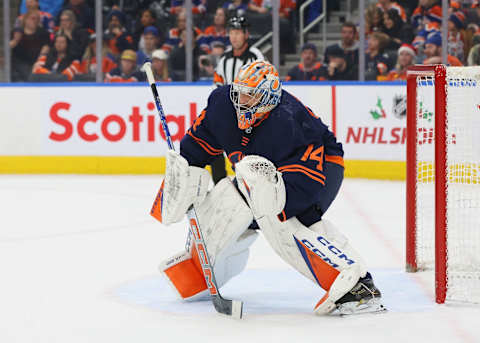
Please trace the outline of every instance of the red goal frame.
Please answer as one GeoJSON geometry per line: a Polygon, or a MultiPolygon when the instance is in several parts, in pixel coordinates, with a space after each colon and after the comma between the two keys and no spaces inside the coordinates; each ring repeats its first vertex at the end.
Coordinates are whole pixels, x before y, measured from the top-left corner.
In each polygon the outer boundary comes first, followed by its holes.
{"type": "Polygon", "coordinates": [[[416,65],[409,68],[407,72],[407,118],[406,165],[406,270],[411,273],[418,270],[416,251],[416,196],[417,166],[416,162],[418,133],[417,126],[417,76],[434,76],[435,110],[434,117],[435,128],[434,132],[435,156],[435,245],[435,290],[437,303],[444,303],[447,291],[447,184],[447,136],[446,132],[447,126],[446,100],[447,94],[446,65],[416,65]]]}

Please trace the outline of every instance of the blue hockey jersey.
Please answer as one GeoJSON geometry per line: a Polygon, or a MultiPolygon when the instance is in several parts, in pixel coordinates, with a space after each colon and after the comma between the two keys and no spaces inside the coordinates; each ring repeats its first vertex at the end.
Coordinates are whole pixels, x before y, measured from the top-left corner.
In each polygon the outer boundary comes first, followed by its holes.
{"type": "Polygon", "coordinates": [[[326,187],[329,183],[336,184],[330,203],[335,196],[343,178],[343,151],[341,143],[337,142],[334,135],[323,122],[296,98],[283,89],[280,104],[268,114],[255,123],[250,133],[238,128],[236,113],[230,98],[230,84],[213,90],[209,97],[207,107],[203,110],[182,140],[180,146],[180,154],[193,166],[204,167],[216,156],[225,152],[234,167],[245,155],[257,155],[262,156],[273,162],[282,175],[286,189],[286,204],[283,212],[279,214],[279,219],[283,221],[291,217],[300,215],[324,200],[326,187]],[[326,164],[333,164],[337,167],[341,166],[341,176],[336,173],[326,173],[326,164]]]}

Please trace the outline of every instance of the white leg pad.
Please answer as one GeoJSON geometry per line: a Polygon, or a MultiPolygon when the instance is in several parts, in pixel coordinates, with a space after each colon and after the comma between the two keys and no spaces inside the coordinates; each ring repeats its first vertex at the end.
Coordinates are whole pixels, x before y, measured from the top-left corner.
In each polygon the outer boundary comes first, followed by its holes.
{"type": "MultiPolygon", "coordinates": [[[[247,229],[254,217],[230,179],[225,178],[218,183],[208,194],[204,201],[196,209],[197,217],[202,231],[209,256],[214,269],[217,284],[220,288],[229,280],[240,273],[245,268],[249,254],[249,248],[258,236],[257,232],[247,229]]],[[[205,281],[198,276],[203,276],[202,272],[198,265],[193,267],[196,256],[196,251],[192,242],[190,251],[184,251],[177,254],[161,263],[159,269],[167,278],[180,298],[186,300],[195,300],[208,295],[208,290],[198,283],[205,281]]]]}
{"type": "Polygon", "coordinates": [[[366,275],[367,270],[364,262],[360,256],[350,245],[347,238],[337,230],[333,224],[324,219],[308,228],[304,226],[294,217],[284,222],[280,222],[276,216],[266,216],[257,220],[257,221],[266,239],[278,255],[303,275],[319,285],[328,292],[315,308],[316,314],[326,313],[332,310],[335,302],[345,294],[350,291],[360,278],[366,275]]]}

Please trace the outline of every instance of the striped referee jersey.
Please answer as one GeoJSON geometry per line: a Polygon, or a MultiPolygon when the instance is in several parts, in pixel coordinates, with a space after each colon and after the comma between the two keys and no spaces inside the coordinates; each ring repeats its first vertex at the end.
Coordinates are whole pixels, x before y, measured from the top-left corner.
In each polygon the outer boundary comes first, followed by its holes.
{"type": "Polygon", "coordinates": [[[233,49],[231,48],[226,51],[219,61],[214,74],[214,82],[217,87],[224,85],[233,83],[235,77],[242,66],[256,60],[264,60],[264,57],[260,50],[254,47],[248,47],[241,56],[233,56],[233,49]]]}

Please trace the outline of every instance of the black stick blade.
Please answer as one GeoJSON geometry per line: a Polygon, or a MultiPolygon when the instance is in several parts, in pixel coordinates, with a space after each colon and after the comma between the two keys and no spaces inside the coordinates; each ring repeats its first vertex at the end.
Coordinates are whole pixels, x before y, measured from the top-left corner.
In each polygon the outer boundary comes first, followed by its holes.
{"type": "Polygon", "coordinates": [[[242,319],[243,309],[243,302],[235,300],[228,300],[223,298],[218,294],[212,297],[212,301],[217,312],[227,315],[231,316],[233,318],[238,319],[242,319]]]}

